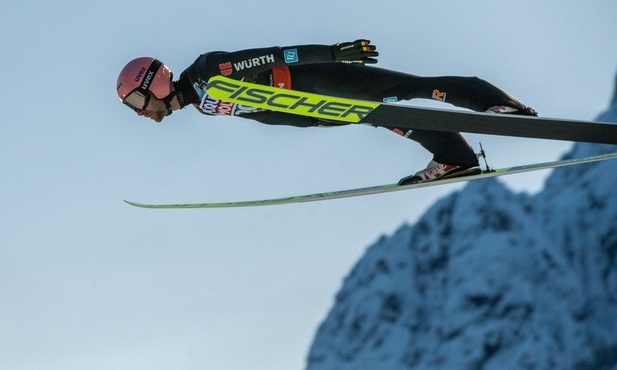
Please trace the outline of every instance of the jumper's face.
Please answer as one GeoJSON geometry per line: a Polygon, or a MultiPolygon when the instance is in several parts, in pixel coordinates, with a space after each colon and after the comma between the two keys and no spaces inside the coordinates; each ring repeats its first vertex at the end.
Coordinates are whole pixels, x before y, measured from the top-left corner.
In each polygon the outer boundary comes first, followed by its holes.
{"type": "Polygon", "coordinates": [[[159,123],[163,120],[164,117],[168,115],[168,110],[164,102],[154,96],[152,96],[147,106],[139,115],[149,118],[159,123]]]}
{"type": "Polygon", "coordinates": [[[161,122],[166,115],[168,115],[168,110],[165,103],[152,94],[149,90],[148,92],[148,96],[145,100],[145,107],[142,109],[137,109],[133,107],[132,108],[138,115],[144,117],[149,118],[157,122],[161,122]]]}
{"type": "Polygon", "coordinates": [[[122,103],[130,108],[140,116],[144,116],[160,123],[164,117],[169,114],[169,111],[166,104],[155,96],[150,90],[144,90],[138,87],[125,96],[122,100],[122,103]]]}

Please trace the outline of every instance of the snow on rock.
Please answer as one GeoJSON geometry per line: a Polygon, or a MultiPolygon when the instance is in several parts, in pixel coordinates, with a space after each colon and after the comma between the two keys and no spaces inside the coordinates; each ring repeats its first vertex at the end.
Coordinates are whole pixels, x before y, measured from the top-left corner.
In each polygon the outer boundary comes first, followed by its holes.
{"type": "MultiPolygon", "coordinates": [[[[388,369],[617,369],[617,174],[617,160],[555,169],[547,181],[544,190],[533,196],[514,193],[497,180],[489,179],[471,182],[466,188],[439,201],[414,225],[404,225],[391,237],[383,237],[370,247],[345,280],[333,307],[318,331],[309,353],[307,368],[311,370],[388,369]]],[[[615,145],[577,144],[566,157],[579,157],[615,152],[615,145]]],[[[598,120],[617,122],[617,97],[610,108],[598,120]]]]}

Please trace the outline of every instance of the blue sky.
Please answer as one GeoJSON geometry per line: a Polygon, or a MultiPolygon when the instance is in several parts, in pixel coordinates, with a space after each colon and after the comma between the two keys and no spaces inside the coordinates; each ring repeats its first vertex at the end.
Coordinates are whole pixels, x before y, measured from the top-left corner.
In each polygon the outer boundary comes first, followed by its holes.
{"type": "MultiPolygon", "coordinates": [[[[425,166],[431,156],[416,144],[384,130],[360,126],[326,129],[272,127],[241,119],[204,117],[191,108],[175,113],[160,125],[138,117],[118,102],[115,90],[116,76],[125,63],[137,56],[156,56],[178,74],[202,52],[309,43],[329,44],[368,37],[380,50],[380,66],[420,75],[475,75],[491,81],[546,116],[590,120],[606,108],[613,92],[617,60],[615,45],[617,2],[600,0],[592,6],[577,2],[523,0],[516,2],[452,1],[366,1],[258,2],[243,0],[227,3],[187,1],[180,6],[157,0],[144,5],[113,1],[91,4],[77,1],[15,2],[4,5],[0,17],[0,66],[4,72],[0,118],[0,194],[3,210],[0,220],[0,367],[16,369],[153,369],[302,369],[312,337],[347,273],[371,243],[405,223],[413,223],[437,199],[465,185],[457,185],[318,203],[252,209],[157,211],[132,208],[121,200],[167,203],[246,200],[336,190],[392,182],[425,166]]],[[[482,142],[493,168],[555,159],[570,149],[572,143],[466,135],[472,145],[482,142]]],[[[537,192],[548,172],[502,178],[515,191],[537,192]]]]}

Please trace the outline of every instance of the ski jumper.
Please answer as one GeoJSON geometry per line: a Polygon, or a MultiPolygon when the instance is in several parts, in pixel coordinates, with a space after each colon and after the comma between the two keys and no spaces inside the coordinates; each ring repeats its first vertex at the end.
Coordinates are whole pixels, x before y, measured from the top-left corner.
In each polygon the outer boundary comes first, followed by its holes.
{"type": "MultiPolygon", "coordinates": [[[[182,107],[192,104],[205,115],[233,115],[273,125],[289,125],[298,127],[331,126],[341,125],[346,123],[325,121],[316,118],[262,110],[221,101],[208,96],[205,86],[211,76],[220,75],[255,83],[321,94],[380,102],[407,100],[418,98],[437,100],[476,111],[484,111],[496,105],[504,105],[524,111],[525,106],[499,88],[477,77],[422,77],[390,70],[358,64],[335,62],[330,46],[320,45],[300,45],[296,46],[251,49],[233,52],[212,52],[201,55],[181,75],[179,80],[174,83],[182,107]]],[[[478,166],[478,160],[473,150],[459,133],[424,130],[399,129],[395,121],[383,127],[417,142],[433,154],[435,161],[465,167],[478,166]]]]}

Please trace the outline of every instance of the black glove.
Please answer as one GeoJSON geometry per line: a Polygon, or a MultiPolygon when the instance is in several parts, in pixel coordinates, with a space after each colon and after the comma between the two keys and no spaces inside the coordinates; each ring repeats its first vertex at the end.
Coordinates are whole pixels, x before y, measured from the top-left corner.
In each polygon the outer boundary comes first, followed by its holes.
{"type": "Polygon", "coordinates": [[[332,46],[332,54],[334,60],[346,63],[373,64],[378,63],[376,58],[379,54],[376,51],[376,46],[370,44],[369,40],[360,39],[353,42],[338,43],[332,46]]]}

